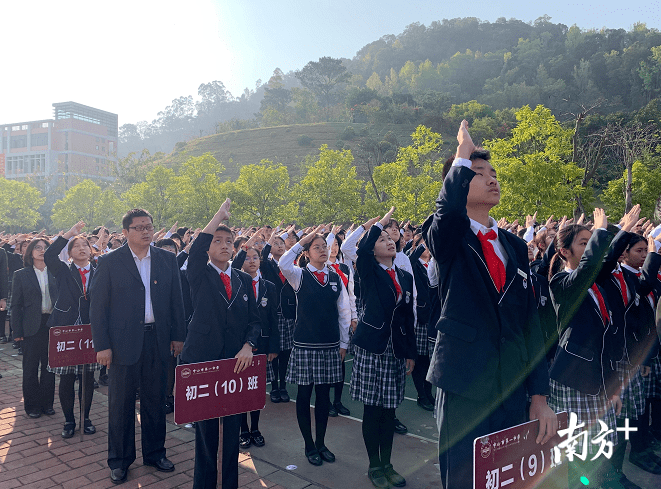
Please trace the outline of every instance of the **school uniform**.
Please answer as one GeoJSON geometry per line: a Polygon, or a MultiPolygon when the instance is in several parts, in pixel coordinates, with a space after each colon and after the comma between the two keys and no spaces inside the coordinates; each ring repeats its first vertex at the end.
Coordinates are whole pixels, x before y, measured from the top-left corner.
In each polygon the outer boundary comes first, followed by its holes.
{"type": "Polygon", "coordinates": [[[475,175],[469,160],[457,159],[448,173],[436,203],[436,210],[423,225],[425,241],[435,261],[439,280],[438,299],[442,310],[436,328],[438,332],[427,380],[441,389],[436,398],[436,409],[439,428],[439,459],[443,484],[450,489],[471,488],[473,439],[524,422],[527,418],[525,410],[527,395],[549,395],[549,382],[546,364],[543,360],[544,344],[530,280],[527,245],[519,237],[498,228],[492,217],[488,228],[468,218],[466,204],[471,181],[475,175]],[[491,275],[489,264],[493,267],[495,277],[491,275]],[[482,245],[479,234],[488,244],[482,245]]]}
{"type": "MultiPolygon", "coordinates": [[[[187,271],[194,311],[181,355],[182,364],[233,358],[247,342],[256,346],[262,326],[250,276],[229,266],[224,274],[229,274],[226,287],[219,269],[209,262],[207,252],[213,238],[212,234],[200,233],[191,247],[188,259],[187,271]]],[[[215,488],[217,476],[217,457],[219,442],[219,418],[196,422],[194,488],[215,488]]],[[[240,415],[222,417],[223,427],[222,475],[222,488],[238,488],[238,468],[240,415]]]]}

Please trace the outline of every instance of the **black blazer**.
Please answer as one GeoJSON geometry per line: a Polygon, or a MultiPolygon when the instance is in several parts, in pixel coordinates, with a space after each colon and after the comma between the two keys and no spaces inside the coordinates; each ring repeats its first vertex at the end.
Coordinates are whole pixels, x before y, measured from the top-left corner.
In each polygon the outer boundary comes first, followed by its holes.
{"type": "Polygon", "coordinates": [[[8,264],[8,260],[6,251],[2,248],[0,248],[0,299],[8,299],[8,288],[9,284],[8,271],[9,273],[8,264]]]}
{"type": "Polygon", "coordinates": [[[506,279],[502,294],[496,290],[487,267],[479,240],[471,229],[466,209],[468,191],[475,172],[466,167],[459,166],[450,168],[436,203],[436,210],[422,226],[427,245],[436,262],[439,275],[438,299],[441,307],[440,318],[436,326],[439,332],[427,379],[440,388],[474,400],[488,400],[495,404],[502,402],[507,409],[519,409],[526,403],[526,395],[549,395],[549,382],[544,353],[544,343],[530,280],[527,244],[512,233],[499,229],[498,236],[507,254],[506,279]]]}
{"type": "Polygon", "coordinates": [[[531,268],[531,277],[534,294],[542,332],[544,336],[547,363],[550,365],[554,359],[559,337],[558,334],[556,317],[551,298],[548,279],[546,277],[534,272],[531,268]]]}
{"type": "Polygon", "coordinates": [[[184,304],[184,309],[186,324],[188,325],[192,317],[193,309],[190,291],[190,287],[187,279],[186,270],[181,270],[188,257],[188,253],[182,250],[177,256],[177,262],[180,269],[180,276],[182,292],[184,304]]]}
{"type": "MultiPolygon", "coordinates": [[[[13,333],[13,337],[29,337],[35,335],[39,329],[41,324],[42,308],[42,295],[37,277],[33,267],[25,267],[15,272],[13,278],[12,284],[11,317],[13,333]]],[[[58,295],[58,290],[56,280],[50,270],[48,270],[48,288],[52,304],[54,304],[58,295]]]]}
{"type": "Polygon", "coordinates": [[[87,275],[87,293],[84,293],[80,274],[76,266],[72,263],[68,266],[60,260],[58,255],[69,242],[60,236],[49,246],[44,255],[44,260],[50,272],[55,276],[58,286],[58,295],[53,307],[53,311],[48,321],[48,326],[64,326],[78,324],[89,324],[89,292],[94,274],[94,264],[90,265],[90,271],[87,275]]]}
{"type": "MultiPolygon", "coordinates": [[[[112,348],[112,362],[121,365],[133,365],[139,360],[142,350],[144,337],[145,297],[144,286],[128,244],[100,257],[90,289],[90,315],[94,344],[96,352],[112,348]]],[[[179,269],[175,255],[168,251],[151,246],[150,294],[155,321],[159,353],[163,361],[169,361],[171,341],[184,341],[186,333],[179,269]]]]}
{"type": "Polygon", "coordinates": [[[224,286],[217,271],[208,262],[208,250],[213,238],[212,234],[200,233],[191,247],[188,259],[187,273],[193,304],[194,312],[188,327],[188,332],[181,356],[183,362],[192,363],[229,358],[233,358],[241,349],[248,340],[257,346],[262,327],[258,307],[254,297],[250,276],[242,271],[234,269],[231,273],[232,297],[228,299],[224,286]]]}
{"type": "Polygon", "coordinates": [[[414,279],[416,287],[416,305],[417,319],[419,324],[424,325],[429,324],[431,312],[430,293],[430,286],[426,267],[420,261],[420,257],[426,248],[420,243],[410,254],[409,258],[412,266],[414,279]]]}
{"type": "MultiPolygon", "coordinates": [[[[598,304],[588,293],[602,267],[602,263],[613,237],[607,230],[596,230],[590,238],[577,269],[570,273],[564,270],[555,274],[550,281],[551,295],[556,312],[560,339],[555,358],[550,370],[550,377],[556,381],[590,395],[596,395],[600,392],[604,392],[609,396],[616,392],[619,385],[615,368],[616,361],[620,359],[622,347],[618,340],[620,336],[611,321],[605,326],[598,304]]],[[[609,311],[611,307],[604,289],[599,288],[609,311]]]]}
{"type": "Polygon", "coordinates": [[[365,312],[359,321],[352,340],[354,344],[372,353],[381,354],[385,352],[389,340],[391,337],[395,357],[402,359],[417,359],[417,354],[414,327],[413,300],[413,278],[410,273],[395,267],[402,294],[401,300],[396,303],[396,291],[390,276],[379,264],[374,257],[374,246],[382,231],[379,226],[374,224],[360,242],[357,251],[356,267],[362,284],[362,298],[365,312]]]}
{"type": "Polygon", "coordinates": [[[269,257],[271,245],[267,244],[263,247],[260,268],[260,272],[265,279],[273,283],[276,287],[277,296],[279,297],[278,310],[286,319],[296,319],[296,295],[290,284],[286,281],[283,283],[279,275],[280,269],[276,261],[269,257]]]}

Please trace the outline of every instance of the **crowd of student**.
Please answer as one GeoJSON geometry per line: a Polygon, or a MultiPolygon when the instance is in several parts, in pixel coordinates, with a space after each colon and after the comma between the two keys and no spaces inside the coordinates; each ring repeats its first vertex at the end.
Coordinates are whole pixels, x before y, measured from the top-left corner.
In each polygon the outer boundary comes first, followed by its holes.
{"type": "MultiPolygon", "coordinates": [[[[146,296],[139,322],[146,341],[150,330],[164,335],[173,353],[163,364],[163,387],[139,394],[144,401],[159,402],[162,415],[172,411],[175,364],[237,357],[237,372],[248,367],[253,354],[267,354],[271,403],[289,402],[288,384],[297,384],[296,416],[305,445],[305,457],[313,466],[337,460],[326,443],[328,417],[351,414],[342,402],[347,353],[353,356],[349,396],[364,405],[362,433],[369,462],[368,476],[375,487],[403,487],[407,482],[391,465],[393,435],[408,431],[395,415],[411,373],[421,409],[435,411],[439,427],[439,460],[445,489],[472,487],[472,439],[525,420],[540,419],[539,443],[548,440],[557,430],[556,412],[573,412],[595,438],[603,420],[611,431],[606,435],[615,448],[611,459],[576,459],[570,466],[570,487],[578,486],[577,475],[588,473],[604,487],[637,488],[621,470],[628,442],[631,462],[647,472],[661,475],[661,459],[653,451],[661,447],[661,366],[656,304],[661,294],[661,227],[639,218],[640,206],[634,206],[615,226],[596,208],[591,221],[549,217],[543,224],[527,215],[525,225],[493,220],[487,213],[499,201],[499,185],[487,152],[473,146],[465,124],[461,124],[457,155],[444,165],[444,185],[434,214],[420,227],[392,219],[393,209],[358,226],[323,225],[299,230],[294,226],[231,228],[224,224],[230,217],[230,202],[226,200],[204,230],[179,227],[154,232],[151,215],[139,209],[125,215],[121,234],[99,228],[85,234],[83,221],[54,237],[39,233],[0,236],[0,325],[10,311],[8,336],[1,336],[23,355],[23,407],[30,418],[53,414],[55,375],[60,375],[59,398],[65,421],[62,436],[70,439],[76,430],[74,385],[78,378],[80,400],[83,366],[48,369],[48,327],[91,323],[100,363],[86,365],[83,433],[96,432],[89,418],[96,382],[107,385],[131,360],[121,360],[110,311],[115,286],[110,256],[123,247],[136,263],[135,277],[148,286],[157,272],[149,249],[161,249],[176,255],[176,274],[159,280],[180,287],[181,311],[170,305],[173,325],[163,330],[159,297],[146,296]],[[638,429],[627,440],[615,428],[626,423],[638,429]],[[315,390],[314,437],[309,406],[315,390]],[[148,243],[142,257],[131,243],[148,243]],[[177,326],[179,315],[185,322],[186,332],[177,326]],[[110,379],[104,369],[113,362],[110,379]]],[[[257,411],[224,419],[223,487],[236,487],[238,449],[265,445],[257,411]]],[[[196,423],[195,487],[215,487],[218,419],[196,423]]],[[[115,456],[112,446],[108,455],[112,482],[124,482],[136,452],[115,456]]],[[[158,446],[148,464],[165,471],[175,470],[158,446]]],[[[138,382],[120,408],[130,412],[138,382]]],[[[600,444],[590,443],[575,450],[595,454],[600,444]]],[[[126,445],[131,439],[116,435],[126,445]]]]}

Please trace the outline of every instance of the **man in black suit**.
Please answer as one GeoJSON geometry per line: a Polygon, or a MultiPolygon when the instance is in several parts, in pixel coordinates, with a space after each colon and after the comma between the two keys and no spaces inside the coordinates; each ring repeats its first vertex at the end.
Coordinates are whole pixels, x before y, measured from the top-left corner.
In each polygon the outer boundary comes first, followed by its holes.
{"type": "Polygon", "coordinates": [[[500,201],[500,188],[487,151],[476,151],[467,129],[467,122],[463,121],[458,135],[459,147],[445,179],[434,212],[422,227],[426,241],[436,262],[439,283],[438,298],[441,303],[441,315],[436,325],[438,335],[427,379],[441,389],[437,398],[437,416],[439,427],[439,460],[445,489],[472,488],[473,439],[526,421],[526,393],[532,397],[528,418],[541,420],[537,443],[545,443],[557,430],[557,418],[545,402],[549,391],[549,380],[544,357],[544,344],[531,285],[526,244],[514,235],[498,228],[488,211],[500,201]]]}
{"type": "MultiPolygon", "coordinates": [[[[188,260],[187,273],[194,309],[181,358],[183,363],[193,363],[231,358],[237,359],[234,371],[238,374],[252,364],[253,348],[257,347],[261,329],[261,321],[253,290],[251,276],[230,266],[229,262],[233,248],[234,235],[227,226],[221,225],[222,221],[229,219],[230,202],[228,198],[192,244],[188,260]]],[[[219,444],[219,418],[196,422],[194,489],[215,488],[217,481],[217,455],[219,444]]],[[[238,468],[240,415],[223,417],[222,484],[223,489],[238,488],[238,468]]]]}
{"type": "Polygon", "coordinates": [[[111,470],[111,480],[118,484],[126,481],[129,467],[136,458],[135,441],[135,406],[136,388],[140,388],[140,405],[143,464],[156,467],[160,471],[174,471],[174,465],[167,459],[164,445],[166,432],[165,401],[166,366],[170,356],[181,353],[186,333],[179,270],[175,254],[150,246],[153,233],[153,219],[147,211],[134,208],[123,217],[123,233],[127,240],[125,245],[100,258],[90,290],[90,317],[97,362],[109,368],[109,392],[108,463],[111,470]]]}
{"type": "Polygon", "coordinates": [[[9,284],[8,277],[8,263],[6,251],[2,248],[0,248],[0,344],[6,344],[8,341],[5,335],[5,325],[7,312],[8,284],[9,284]]]}

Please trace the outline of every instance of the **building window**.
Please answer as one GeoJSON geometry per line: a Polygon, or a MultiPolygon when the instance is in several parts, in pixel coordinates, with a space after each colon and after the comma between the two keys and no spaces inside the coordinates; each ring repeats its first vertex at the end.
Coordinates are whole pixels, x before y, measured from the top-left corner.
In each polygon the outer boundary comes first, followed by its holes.
{"type": "Polygon", "coordinates": [[[109,150],[111,153],[114,152],[114,143],[115,142],[111,141],[109,143],[109,150]]]}
{"type": "Polygon", "coordinates": [[[48,144],[48,133],[38,133],[36,134],[32,134],[31,137],[31,146],[47,146],[48,144]]]}
{"type": "Polygon", "coordinates": [[[22,125],[21,128],[21,130],[28,130],[28,125],[22,125]]]}
{"type": "Polygon", "coordinates": [[[27,146],[27,135],[22,135],[18,136],[11,136],[11,148],[26,148],[27,146]]]}
{"type": "Polygon", "coordinates": [[[10,130],[14,131],[18,131],[20,130],[20,126],[12,126],[12,129],[10,130]]]}
{"type": "Polygon", "coordinates": [[[47,128],[49,127],[49,123],[47,122],[45,122],[41,124],[42,129],[43,128],[47,128]]]}
{"type": "Polygon", "coordinates": [[[99,150],[99,146],[97,144],[95,148],[97,149],[95,150],[99,150]]]}

